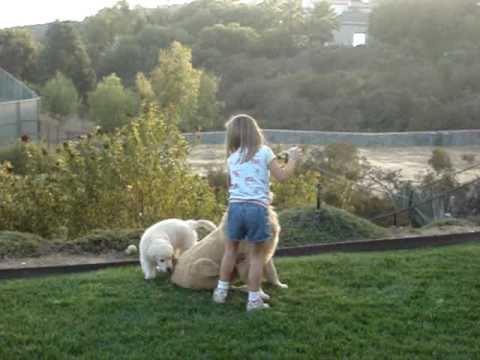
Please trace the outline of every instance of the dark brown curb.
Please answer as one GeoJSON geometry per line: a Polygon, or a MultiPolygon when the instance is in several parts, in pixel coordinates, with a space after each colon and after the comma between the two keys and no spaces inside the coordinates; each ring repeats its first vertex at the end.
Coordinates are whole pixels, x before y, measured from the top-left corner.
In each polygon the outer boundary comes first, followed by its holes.
{"type": "MultiPolygon", "coordinates": [[[[427,236],[372,240],[343,242],[328,244],[321,244],[293,247],[280,248],[275,252],[275,257],[293,257],[335,252],[356,252],[379,251],[387,251],[411,249],[459,244],[469,242],[480,242],[480,232],[471,232],[467,233],[427,236]]],[[[139,260],[122,260],[118,261],[88,264],[68,265],[6,269],[0,270],[0,280],[39,277],[48,275],[76,273],[98,270],[108,268],[139,264],[139,260]]]]}
{"type": "Polygon", "coordinates": [[[4,269],[0,270],[0,280],[25,278],[40,277],[48,275],[76,273],[92,271],[108,268],[125,266],[130,265],[139,265],[139,260],[121,260],[119,261],[107,262],[87,264],[67,265],[52,266],[30,267],[20,268],[4,269]]]}
{"type": "Polygon", "coordinates": [[[480,232],[465,233],[441,235],[410,237],[385,239],[358,241],[343,242],[327,244],[318,244],[294,247],[280,248],[275,253],[275,257],[301,256],[305,256],[324,253],[335,252],[352,252],[398,250],[411,249],[459,244],[467,242],[480,241],[480,232]]]}

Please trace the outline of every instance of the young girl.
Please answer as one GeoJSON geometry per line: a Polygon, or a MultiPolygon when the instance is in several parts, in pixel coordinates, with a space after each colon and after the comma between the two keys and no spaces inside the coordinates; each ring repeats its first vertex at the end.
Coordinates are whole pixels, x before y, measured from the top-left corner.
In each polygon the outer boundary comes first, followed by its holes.
{"type": "Polygon", "coordinates": [[[229,203],[226,230],[227,239],[221,265],[219,282],[213,294],[213,300],[217,303],[224,303],[228,293],[230,279],[235,265],[239,242],[245,240],[249,242],[249,255],[248,296],[247,311],[269,308],[261,298],[260,286],[264,264],[261,244],[265,241],[270,240],[272,235],[268,215],[268,207],[271,201],[269,193],[269,172],[279,181],[287,180],[294,172],[296,163],[301,154],[301,150],[295,147],[288,150],[289,159],[287,164],[284,168],[280,167],[271,149],[264,144],[264,137],[254,118],[247,115],[241,114],[233,117],[226,123],[226,146],[229,188],[229,203]]]}

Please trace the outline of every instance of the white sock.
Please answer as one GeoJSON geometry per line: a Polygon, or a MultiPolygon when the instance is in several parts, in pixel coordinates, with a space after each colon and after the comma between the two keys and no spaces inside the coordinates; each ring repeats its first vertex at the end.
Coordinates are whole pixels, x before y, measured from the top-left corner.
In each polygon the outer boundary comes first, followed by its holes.
{"type": "Polygon", "coordinates": [[[248,298],[248,302],[255,301],[261,300],[261,298],[260,291],[249,291],[248,298]]]}
{"type": "Polygon", "coordinates": [[[229,289],[229,282],[227,281],[223,281],[219,280],[217,286],[218,289],[227,290],[229,289]]]}

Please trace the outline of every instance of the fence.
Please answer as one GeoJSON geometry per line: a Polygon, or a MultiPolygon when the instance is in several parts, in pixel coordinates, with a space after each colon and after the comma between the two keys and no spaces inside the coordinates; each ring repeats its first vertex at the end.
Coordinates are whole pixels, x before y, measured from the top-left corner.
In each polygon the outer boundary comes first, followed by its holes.
{"type": "Polygon", "coordinates": [[[39,113],[40,99],[37,94],[0,67],[0,146],[11,143],[23,135],[27,135],[31,138],[38,138],[40,133],[39,124],[39,113]]]}
{"type": "MultiPolygon", "coordinates": [[[[467,145],[480,145],[480,129],[464,130],[455,130],[416,132],[365,133],[345,132],[303,131],[289,130],[272,130],[266,129],[264,133],[269,143],[276,144],[291,144],[326,145],[336,143],[348,143],[357,146],[444,146],[467,145]]],[[[224,144],[225,132],[219,131],[217,132],[189,133],[184,135],[190,140],[194,139],[203,144],[224,144]]]]}

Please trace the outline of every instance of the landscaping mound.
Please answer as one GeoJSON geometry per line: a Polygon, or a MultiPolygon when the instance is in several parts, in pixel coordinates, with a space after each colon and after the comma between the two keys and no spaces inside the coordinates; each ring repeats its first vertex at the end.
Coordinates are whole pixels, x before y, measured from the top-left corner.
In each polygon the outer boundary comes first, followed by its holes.
{"type": "Polygon", "coordinates": [[[446,219],[442,219],[436,220],[422,227],[424,229],[430,229],[446,227],[452,226],[463,227],[472,227],[476,225],[475,223],[466,219],[450,218],[444,218],[446,219]]]}
{"type": "Polygon", "coordinates": [[[0,258],[11,257],[29,257],[41,255],[43,249],[48,243],[48,241],[40,236],[34,234],[10,231],[0,231],[0,258]]]}
{"type": "Polygon", "coordinates": [[[96,230],[86,235],[79,238],[70,240],[60,239],[46,239],[40,236],[34,234],[9,231],[0,231],[0,259],[5,258],[10,258],[33,257],[47,255],[54,252],[58,253],[83,254],[81,253],[97,254],[123,251],[130,245],[138,246],[143,230],[137,229],[129,229],[125,230],[96,230]]]}
{"type": "Polygon", "coordinates": [[[312,208],[304,208],[290,209],[283,211],[279,214],[279,218],[282,230],[280,237],[280,242],[279,246],[283,247],[322,243],[328,243],[381,238],[388,236],[388,230],[378,226],[364,219],[360,218],[345,211],[332,207],[326,206],[319,210],[312,208]]]}
{"type": "Polygon", "coordinates": [[[115,251],[123,251],[130,245],[138,246],[143,230],[137,229],[132,230],[96,230],[82,237],[64,243],[61,250],[74,253],[90,253],[97,254],[115,251]]]}

